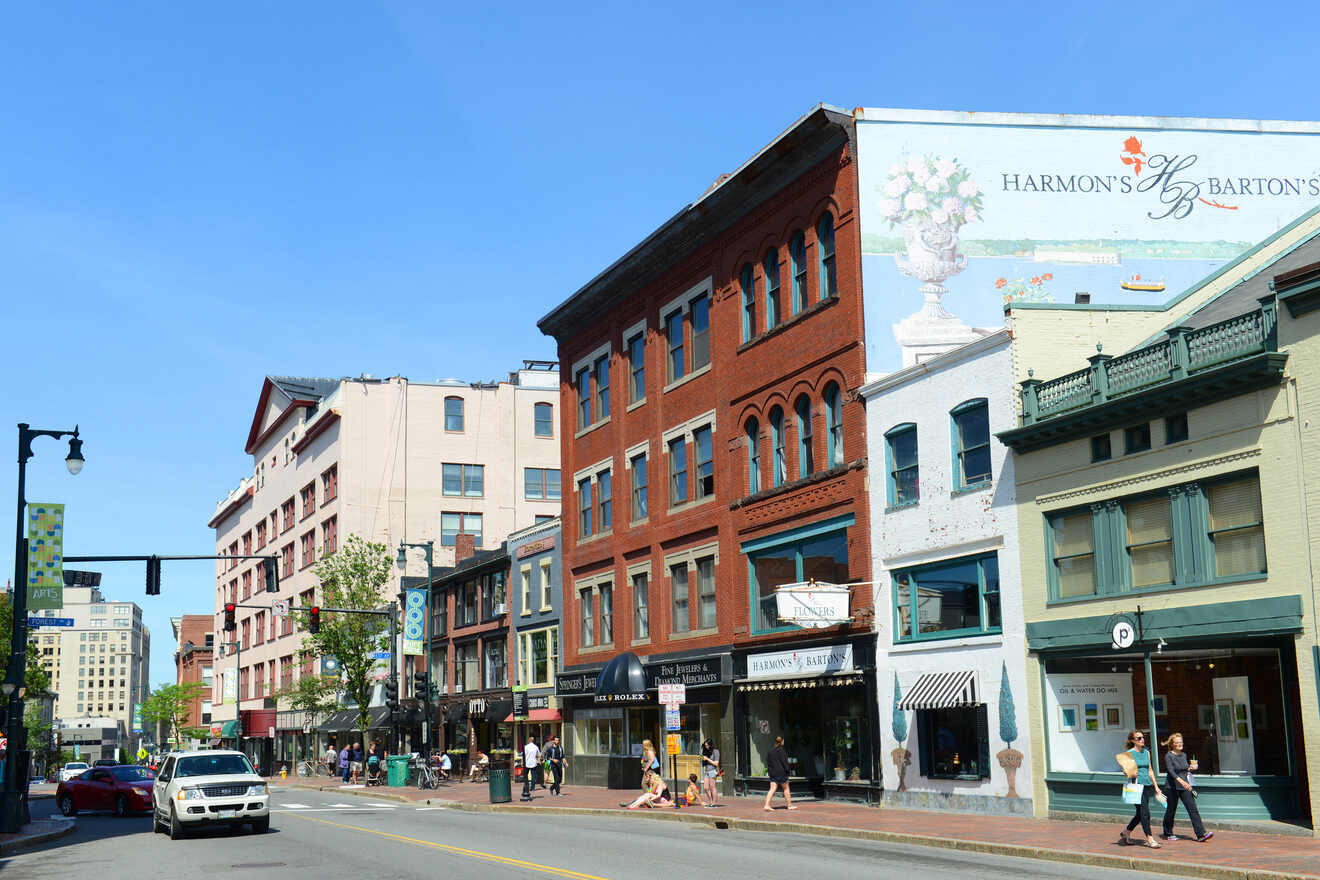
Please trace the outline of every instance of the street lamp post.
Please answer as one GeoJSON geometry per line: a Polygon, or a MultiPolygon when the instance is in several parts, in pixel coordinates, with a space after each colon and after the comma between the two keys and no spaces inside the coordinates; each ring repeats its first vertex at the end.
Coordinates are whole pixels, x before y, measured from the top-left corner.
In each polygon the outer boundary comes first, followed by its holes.
{"type": "MultiPolygon", "coordinates": [[[[425,611],[423,623],[424,664],[425,668],[423,703],[422,737],[425,752],[429,752],[430,746],[431,698],[431,618],[433,550],[433,540],[422,543],[414,543],[400,542],[397,561],[402,570],[406,570],[407,549],[412,548],[422,548],[425,552],[427,575],[425,590],[425,611]]],[[[400,606],[406,609],[406,596],[400,594],[400,606]]],[[[392,645],[391,651],[397,647],[392,645]]]]}
{"type": "Polygon", "coordinates": [[[4,763],[3,788],[0,792],[0,833],[15,833],[21,830],[27,815],[27,797],[28,779],[26,729],[23,718],[27,645],[28,544],[24,532],[26,462],[34,455],[31,445],[35,438],[45,436],[60,439],[70,437],[66,466],[71,474],[78,475],[84,463],[77,425],[73,431],[34,430],[26,423],[18,423],[18,467],[14,587],[12,599],[11,657],[4,681],[3,691],[8,703],[8,758],[4,763]]]}

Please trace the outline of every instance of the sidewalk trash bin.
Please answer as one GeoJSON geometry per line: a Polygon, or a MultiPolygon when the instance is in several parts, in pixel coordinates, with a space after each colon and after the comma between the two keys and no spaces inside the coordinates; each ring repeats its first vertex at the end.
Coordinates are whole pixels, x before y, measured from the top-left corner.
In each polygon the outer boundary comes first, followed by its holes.
{"type": "Polygon", "coordinates": [[[392,787],[399,787],[407,785],[409,774],[409,757],[405,755],[392,755],[387,758],[387,784],[392,787]]]}
{"type": "Polygon", "coordinates": [[[490,803],[507,803],[512,800],[511,791],[510,773],[509,769],[492,767],[489,771],[489,789],[490,803]]]}

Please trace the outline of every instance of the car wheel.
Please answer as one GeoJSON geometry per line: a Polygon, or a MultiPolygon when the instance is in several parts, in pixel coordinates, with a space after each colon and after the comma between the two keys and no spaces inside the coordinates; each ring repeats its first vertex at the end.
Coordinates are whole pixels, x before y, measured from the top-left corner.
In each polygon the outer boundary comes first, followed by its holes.
{"type": "Polygon", "coordinates": [[[70,794],[66,793],[59,797],[57,805],[62,815],[68,817],[72,817],[76,815],[77,811],[75,807],[73,798],[70,794]]]}
{"type": "Polygon", "coordinates": [[[178,819],[177,814],[173,806],[171,804],[169,819],[169,827],[168,832],[171,840],[179,840],[183,835],[184,829],[178,819]]]}
{"type": "Polygon", "coordinates": [[[115,797],[114,806],[114,815],[121,818],[128,816],[130,812],[128,800],[124,794],[119,794],[115,797]]]}
{"type": "Polygon", "coordinates": [[[254,834],[264,834],[268,832],[270,822],[269,815],[268,817],[253,821],[251,825],[254,834]]]}

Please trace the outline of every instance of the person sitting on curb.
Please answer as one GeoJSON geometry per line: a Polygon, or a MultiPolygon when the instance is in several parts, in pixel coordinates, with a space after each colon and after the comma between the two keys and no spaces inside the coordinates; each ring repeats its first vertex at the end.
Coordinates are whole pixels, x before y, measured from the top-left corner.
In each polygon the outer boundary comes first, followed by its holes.
{"type": "Polygon", "coordinates": [[[650,808],[655,806],[666,807],[672,805],[672,795],[659,774],[648,771],[642,780],[646,790],[632,802],[620,802],[620,806],[631,810],[635,810],[644,807],[650,808]]]}
{"type": "Polygon", "coordinates": [[[708,805],[701,797],[697,774],[693,773],[689,775],[689,783],[683,796],[679,802],[684,806],[700,806],[704,807],[708,805]]]}

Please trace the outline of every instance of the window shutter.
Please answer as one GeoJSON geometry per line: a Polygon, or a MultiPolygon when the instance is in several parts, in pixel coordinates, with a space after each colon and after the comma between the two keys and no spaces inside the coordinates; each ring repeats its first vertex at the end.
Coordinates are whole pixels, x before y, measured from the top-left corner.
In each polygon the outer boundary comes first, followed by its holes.
{"type": "Polygon", "coordinates": [[[919,761],[920,776],[929,777],[931,772],[930,757],[933,751],[931,744],[931,734],[927,711],[919,710],[915,712],[917,724],[917,746],[919,761]]]}
{"type": "Polygon", "coordinates": [[[990,741],[988,723],[988,713],[986,704],[982,703],[976,707],[977,716],[976,721],[977,736],[979,747],[979,761],[978,765],[980,778],[985,779],[990,778],[990,741]]]}

